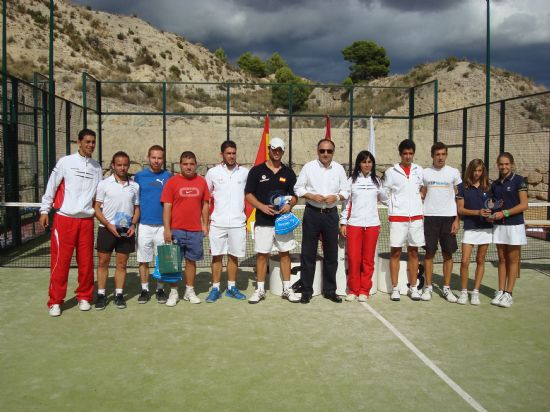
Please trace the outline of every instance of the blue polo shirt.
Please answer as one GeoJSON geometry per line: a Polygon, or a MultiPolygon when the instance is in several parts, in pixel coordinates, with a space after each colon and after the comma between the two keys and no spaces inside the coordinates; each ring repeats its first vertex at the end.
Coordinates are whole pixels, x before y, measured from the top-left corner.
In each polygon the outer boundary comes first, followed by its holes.
{"type": "MultiPolygon", "coordinates": [[[[491,185],[491,190],[493,198],[503,200],[503,207],[496,211],[508,210],[516,206],[520,203],[519,192],[524,191],[526,192],[528,188],[525,180],[522,176],[512,173],[501,181],[500,179],[495,180],[491,185]]],[[[523,212],[495,222],[493,223],[496,225],[515,225],[524,224],[523,212]]]]}
{"type": "MultiPolygon", "coordinates": [[[[485,202],[491,195],[490,191],[484,192],[481,186],[477,188],[473,187],[464,188],[464,183],[460,183],[457,187],[457,192],[456,199],[464,199],[464,209],[477,210],[484,209],[485,202]]],[[[470,216],[466,215],[461,217],[464,223],[463,230],[485,229],[492,228],[492,224],[481,216],[470,216]]]]}
{"type": "Polygon", "coordinates": [[[170,172],[163,170],[156,174],[147,167],[136,174],[133,180],[139,185],[140,189],[139,195],[140,197],[140,223],[151,225],[162,225],[163,221],[162,217],[163,211],[162,203],[160,201],[162,191],[168,179],[172,176],[170,172]]]}

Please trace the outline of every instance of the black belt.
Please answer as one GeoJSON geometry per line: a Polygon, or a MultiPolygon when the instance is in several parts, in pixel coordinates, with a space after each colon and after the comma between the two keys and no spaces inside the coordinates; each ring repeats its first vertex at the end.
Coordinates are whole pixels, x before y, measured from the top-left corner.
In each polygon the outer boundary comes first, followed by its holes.
{"type": "Polygon", "coordinates": [[[336,211],[337,208],[336,207],[326,208],[319,208],[307,203],[306,206],[307,207],[319,213],[330,213],[334,211],[336,211]]]}

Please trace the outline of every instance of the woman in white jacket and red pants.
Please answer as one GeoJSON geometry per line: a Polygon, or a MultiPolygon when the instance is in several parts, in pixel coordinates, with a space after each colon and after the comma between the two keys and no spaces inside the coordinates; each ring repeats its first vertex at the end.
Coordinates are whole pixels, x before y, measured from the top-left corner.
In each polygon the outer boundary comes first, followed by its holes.
{"type": "Polygon", "coordinates": [[[380,230],[380,221],[377,206],[378,201],[386,203],[387,199],[382,187],[381,179],[376,176],[375,157],[368,151],[361,151],[357,156],[354,169],[350,178],[351,194],[343,204],[340,222],[340,231],[347,241],[348,271],[348,294],[345,300],[350,301],[358,300],[362,302],[367,301],[372,287],[372,278],[374,270],[374,257],[380,230]]]}

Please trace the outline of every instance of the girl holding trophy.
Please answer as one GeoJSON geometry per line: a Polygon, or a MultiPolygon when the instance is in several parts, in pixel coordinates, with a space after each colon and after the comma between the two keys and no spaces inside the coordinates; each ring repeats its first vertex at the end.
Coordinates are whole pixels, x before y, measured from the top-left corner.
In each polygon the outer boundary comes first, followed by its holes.
{"type": "Polygon", "coordinates": [[[474,288],[471,294],[470,303],[474,305],[480,305],[479,291],[484,272],[486,254],[490,243],[492,243],[492,237],[493,224],[486,219],[493,213],[489,209],[491,201],[487,170],[482,160],[474,159],[468,165],[464,177],[463,182],[458,185],[456,198],[458,212],[463,221],[464,231],[462,242],[462,258],[460,271],[461,281],[461,293],[457,301],[458,304],[466,304],[468,300],[468,293],[467,289],[469,274],[469,266],[471,254],[477,244],[476,264],[474,288]]]}
{"type": "Polygon", "coordinates": [[[492,198],[495,205],[495,211],[490,217],[494,224],[493,235],[493,240],[497,247],[499,261],[498,266],[498,290],[491,304],[506,308],[510,307],[513,303],[512,293],[519,270],[521,251],[521,246],[527,244],[526,234],[523,213],[528,207],[527,184],[524,178],[514,172],[514,158],[509,152],[502,152],[497,159],[497,165],[499,172],[499,177],[491,185],[492,198]]]}

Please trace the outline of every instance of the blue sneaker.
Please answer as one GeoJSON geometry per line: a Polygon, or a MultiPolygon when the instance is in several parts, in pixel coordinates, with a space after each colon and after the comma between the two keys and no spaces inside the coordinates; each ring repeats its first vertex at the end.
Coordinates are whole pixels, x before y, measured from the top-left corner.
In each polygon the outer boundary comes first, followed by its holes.
{"type": "Polygon", "coordinates": [[[208,303],[212,303],[216,301],[222,297],[222,295],[218,288],[212,288],[209,294],[206,299],[207,304],[208,303]]]}
{"type": "Polygon", "coordinates": [[[231,288],[226,290],[225,294],[228,298],[229,297],[240,300],[246,300],[246,296],[242,293],[239,290],[236,286],[232,286],[231,288]]]}

